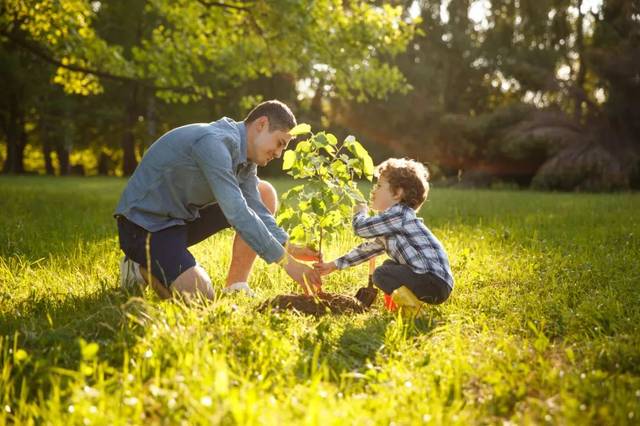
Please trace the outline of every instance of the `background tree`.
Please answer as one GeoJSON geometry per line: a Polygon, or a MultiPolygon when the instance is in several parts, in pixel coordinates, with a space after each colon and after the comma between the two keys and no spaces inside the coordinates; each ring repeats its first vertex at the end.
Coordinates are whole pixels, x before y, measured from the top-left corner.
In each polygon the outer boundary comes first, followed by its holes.
{"type": "Polygon", "coordinates": [[[402,19],[400,8],[378,7],[358,2],[312,1],[255,1],[221,2],[179,0],[92,2],[75,0],[57,1],[11,1],[4,4],[0,26],[3,44],[29,53],[40,60],[58,66],[53,81],[63,86],[67,93],[87,95],[121,91],[122,130],[123,170],[125,174],[132,172],[135,165],[135,135],[133,130],[149,105],[157,104],[157,99],[185,104],[203,99],[221,99],[245,85],[260,78],[283,74],[293,81],[320,76],[336,95],[366,99],[371,96],[380,97],[405,87],[405,81],[398,69],[384,60],[402,51],[414,33],[411,21],[402,19]]]}
{"type": "Polygon", "coordinates": [[[365,105],[341,101],[333,103],[331,118],[362,135],[370,142],[396,147],[396,152],[435,163],[445,175],[451,176],[462,170],[464,178],[487,184],[496,178],[512,180],[525,186],[531,182],[539,188],[586,189],[626,188],[637,184],[639,134],[631,123],[637,123],[638,99],[638,66],[633,59],[637,56],[638,6],[629,0],[606,1],[590,10],[580,0],[542,1],[491,0],[489,9],[482,9],[483,2],[408,2],[421,17],[420,33],[412,42],[413,46],[397,58],[399,66],[415,90],[407,95],[392,94],[388,102],[371,102],[365,105]],[[616,87],[616,95],[612,94],[610,87],[616,87]]]}

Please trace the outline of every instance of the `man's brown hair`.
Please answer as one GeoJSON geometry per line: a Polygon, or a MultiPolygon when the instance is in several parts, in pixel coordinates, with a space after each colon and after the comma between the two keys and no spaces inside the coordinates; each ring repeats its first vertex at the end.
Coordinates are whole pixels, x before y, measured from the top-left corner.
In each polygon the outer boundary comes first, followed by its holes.
{"type": "Polygon", "coordinates": [[[254,108],[247,116],[244,120],[246,124],[249,124],[262,116],[267,116],[269,123],[269,131],[272,132],[277,130],[284,131],[290,130],[296,126],[296,118],[288,106],[279,100],[270,100],[261,103],[254,108]]]}
{"type": "Polygon", "coordinates": [[[375,170],[375,174],[378,179],[385,178],[389,184],[391,191],[395,194],[401,189],[403,193],[402,199],[399,201],[416,210],[418,210],[427,198],[429,190],[429,171],[422,163],[409,159],[390,158],[378,165],[375,170]]]}

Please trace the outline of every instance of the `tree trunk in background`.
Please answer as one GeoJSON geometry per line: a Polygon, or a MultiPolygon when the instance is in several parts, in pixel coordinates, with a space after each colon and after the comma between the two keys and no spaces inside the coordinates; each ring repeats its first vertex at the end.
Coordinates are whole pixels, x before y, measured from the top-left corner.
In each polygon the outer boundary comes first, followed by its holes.
{"type": "Polygon", "coordinates": [[[20,108],[17,93],[12,93],[8,95],[10,100],[8,119],[6,124],[7,148],[7,156],[3,168],[3,173],[8,173],[17,174],[24,173],[24,166],[23,162],[24,154],[24,150],[26,146],[26,133],[24,127],[24,114],[20,108]]]}
{"type": "Polygon", "coordinates": [[[585,92],[584,88],[586,76],[586,65],[584,49],[583,18],[583,14],[580,9],[582,5],[582,1],[580,0],[577,5],[578,13],[578,17],[576,23],[576,39],[575,46],[578,57],[578,71],[575,82],[574,114],[575,120],[580,124],[582,117],[582,111],[583,103],[585,100],[585,92]]]}
{"type": "Polygon", "coordinates": [[[142,96],[146,97],[145,115],[146,127],[146,136],[138,145],[138,152],[141,159],[147,149],[154,141],[157,137],[158,125],[157,109],[156,102],[155,93],[153,91],[142,96]]]}
{"type": "Polygon", "coordinates": [[[40,116],[38,122],[38,127],[45,164],[45,171],[47,175],[55,176],[55,170],[51,156],[53,151],[51,140],[52,137],[48,119],[49,111],[46,109],[49,104],[49,100],[45,97],[41,98],[42,105],[46,105],[40,109],[40,116]]]}
{"type": "Polygon", "coordinates": [[[125,109],[122,144],[123,152],[123,173],[128,176],[132,174],[137,166],[137,161],[135,155],[135,145],[134,128],[137,121],[137,105],[138,85],[134,84],[131,92],[131,96],[125,109]]]}
{"type": "Polygon", "coordinates": [[[58,157],[60,170],[59,171],[60,176],[64,176],[69,175],[70,171],[70,166],[69,151],[64,147],[57,147],[56,152],[58,157]]]}
{"type": "Polygon", "coordinates": [[[51,157],[52,151],[50,142],[47,136],[44,134],[42,141],[42,149],[44,157],[45,165],[45,170],[47,175],[55,175],[55,171],[51,157]]]}

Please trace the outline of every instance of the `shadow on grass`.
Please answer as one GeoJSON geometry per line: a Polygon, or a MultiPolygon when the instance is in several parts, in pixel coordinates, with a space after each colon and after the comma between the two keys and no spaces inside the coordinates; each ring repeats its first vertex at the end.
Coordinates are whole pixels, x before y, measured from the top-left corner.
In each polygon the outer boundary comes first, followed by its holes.
{"type": "Polygon", "coordinates": [[[369,363],[376,364],[376,357],[380,355],[387,355],[396,350],[395,346],[431,332],[441,323],[441,314],[437,311],[431,311],[414,318],[403,318],[400,322],[397,315],[391,313],[375,311],[364,319],[356,317],[345,325],[341,333],[336,333],[334,320],[329,317],[323,318],[318,325],[317,332],[317,339],[305,342],[304,349],[308,356],[302,357],[305,362],[299,366],[298,372],[306,375],[309,371],[309,361],[314,362],[314,352],[320,348],[318,362],[323,363],[329,368],[329,380],[339,382],[345,373],[360,373],[367,369],[369,363]]]}
{"type": "Polygon", "coordinates": [[[76,178],[16,177],[2,177],[0,181],[0,197],[3,201],[3,214],[0,218],[0,256],[5,257],[19,256],[29,261],[34,261],[51,256],[63,255],[80,245],[90,245],[98,241],[113,238],[117,233],[116,223],[112,215],[124,183],[121,179],[92,178],[88,179],[76,178]]]}
{"type": "Polygon", "coordinates": [[[132,346],[137,338],[143,334],[143,328],[129,318],[144,315],[145,305],[142,299],[105,285],[96,291],[82,296],[66,295],[64,300],[53,300],[35,296],[18,304],[9,312],[0,314],[0,333],[12,342],[17,337],[17,346],[33,355],[37,362],[43,365],[72,369],[76,369],[81,358],[79,339],[98,343],[100,347],[99,358],[109,360],[110,365],[121,365],[125,349],[132,346]]]}

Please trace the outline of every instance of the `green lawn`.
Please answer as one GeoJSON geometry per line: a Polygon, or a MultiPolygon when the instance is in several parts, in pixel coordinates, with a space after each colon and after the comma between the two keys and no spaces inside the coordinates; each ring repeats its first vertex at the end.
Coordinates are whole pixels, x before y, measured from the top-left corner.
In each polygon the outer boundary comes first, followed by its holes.
{"type": "MultiPolygon", "coordinates": [[[[119,179],[84,178],[3,177],[0,186],[0,423],[103,424],[143,423],[264,424],[556,424],[639,424],[640,412],[640,194],[561,194],[528,192],[434,189],[421,214],[448,250],[457,286],[446,304],[429,308],[414,321],[385,312],[379,302],[371,312],[351,317],[308,318],[290,314],[258,314],[255,309],[264,299],[296,289],[294,283],[276,266],[257,262],[251,281],[259,296],[253,300],[240,296],[221,298],[208,304],[189,307],[173,302],[162,302],[148,292],[143,298],[128,297],[117,289],[119,251],[112,211],[126,181],[119,179]]],[[[218,287],[222,285],[229,259],[232,234],[227,231],[196,246],[193,251],[218,287]]],[[[366,281],[366,264],[325,278],[325,290],[349,294],[366,281]]],[[[337,256],[356,242],[348,229],[328,248],[325,258],[337,256]]],[[[282,190],[289,183],[282,181],[275,184],[282,190]]]]}

